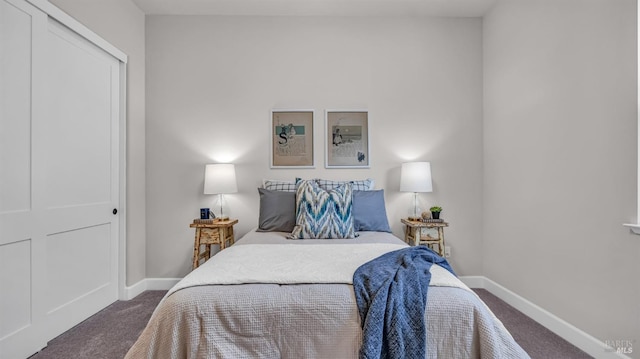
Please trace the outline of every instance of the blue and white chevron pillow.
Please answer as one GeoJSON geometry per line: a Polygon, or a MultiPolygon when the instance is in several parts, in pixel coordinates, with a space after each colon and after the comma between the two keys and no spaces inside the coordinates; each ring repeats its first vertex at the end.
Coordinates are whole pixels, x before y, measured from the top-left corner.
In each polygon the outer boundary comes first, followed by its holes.
{"type": "Polygon", "coordinates": [[[355,233],[352,212],[352,185],[348,183],[327,191],[323,189],[314,180],[307,180],[300,183],[296,193],[296,225],[292,233],[289,238],[294,239],[306,239],[319,238],[326,239],[349,238],[355,238],[355,233]]]}

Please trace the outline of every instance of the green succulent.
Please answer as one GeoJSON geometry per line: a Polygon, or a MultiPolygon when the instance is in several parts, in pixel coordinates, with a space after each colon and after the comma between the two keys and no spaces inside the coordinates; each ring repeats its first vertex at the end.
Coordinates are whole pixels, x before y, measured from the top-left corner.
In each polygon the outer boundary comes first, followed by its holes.
{"type": "Polygon", "coordinates": [[[430,211],[433,212],[440,212],[442,211],[442,207],[438,206],[434,206],[430,208],[430,211]]]}

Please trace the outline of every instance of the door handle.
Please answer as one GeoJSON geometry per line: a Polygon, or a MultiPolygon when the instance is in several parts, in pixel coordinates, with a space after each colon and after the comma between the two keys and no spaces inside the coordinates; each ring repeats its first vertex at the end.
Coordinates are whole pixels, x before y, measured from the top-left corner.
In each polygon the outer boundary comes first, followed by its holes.
{"type": "Polygon", "coordinates": [[[115,207],[112,212],[114,216],[115,215],[116,215],[118,211],[117,210],[115,207]]]}

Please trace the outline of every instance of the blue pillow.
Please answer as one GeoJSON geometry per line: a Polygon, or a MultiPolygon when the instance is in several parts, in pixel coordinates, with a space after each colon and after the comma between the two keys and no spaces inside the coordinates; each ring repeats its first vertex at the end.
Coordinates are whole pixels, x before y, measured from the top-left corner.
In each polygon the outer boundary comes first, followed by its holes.
{"type": "Polygon", "coordinates": [[[349,183],[327,191],[323,189],[313,180],[301,181],[296,193],[296,226],[289,238],[296,239],[301,239],[320,238],[325,239],[348,238],[355,238],[355,232],[353,224],[352,207],[352,185],[349,183]]]}
{"type": "Polygon", "coordinates": [[[355,231],[368,231],[391,232],[385,208],[384,195],[384,190],[359,191],[353,191],[353,209],[354,225],[355,231]]]}

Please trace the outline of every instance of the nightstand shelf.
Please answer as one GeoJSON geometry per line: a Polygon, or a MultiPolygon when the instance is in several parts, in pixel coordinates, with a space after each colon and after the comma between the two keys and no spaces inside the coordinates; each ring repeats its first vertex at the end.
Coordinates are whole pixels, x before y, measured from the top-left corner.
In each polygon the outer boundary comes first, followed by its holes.
{"type": "Polygon", "coordinates": [[[430,222],[414,221],[406,219],[401,219],[401,221],[405,226],[405,242],[413,246],[420,245],[426,245],[441,256],[444,256],[445,252],[444,232],[444,227],[448,227],[448,222],[430,222]],[[435,229],[437,233],[437,237],[432,236],[429,232],[432,232],[432,229],[435,229]]]}
{"type": "Polygon", "coordinates": [[[235,240],[233,226],[238,223],[238,219],[232,220],[220,220],[209,223],[199,223],[195,221],[189,226],[196,229],[194,244],[193,265],[193,269],[197,268],[200,264],[201,260],[208,260],[211,256],[211,246],[219,244],[220,250],[224,250],[225,248],[234,244],[235,240]]]}

